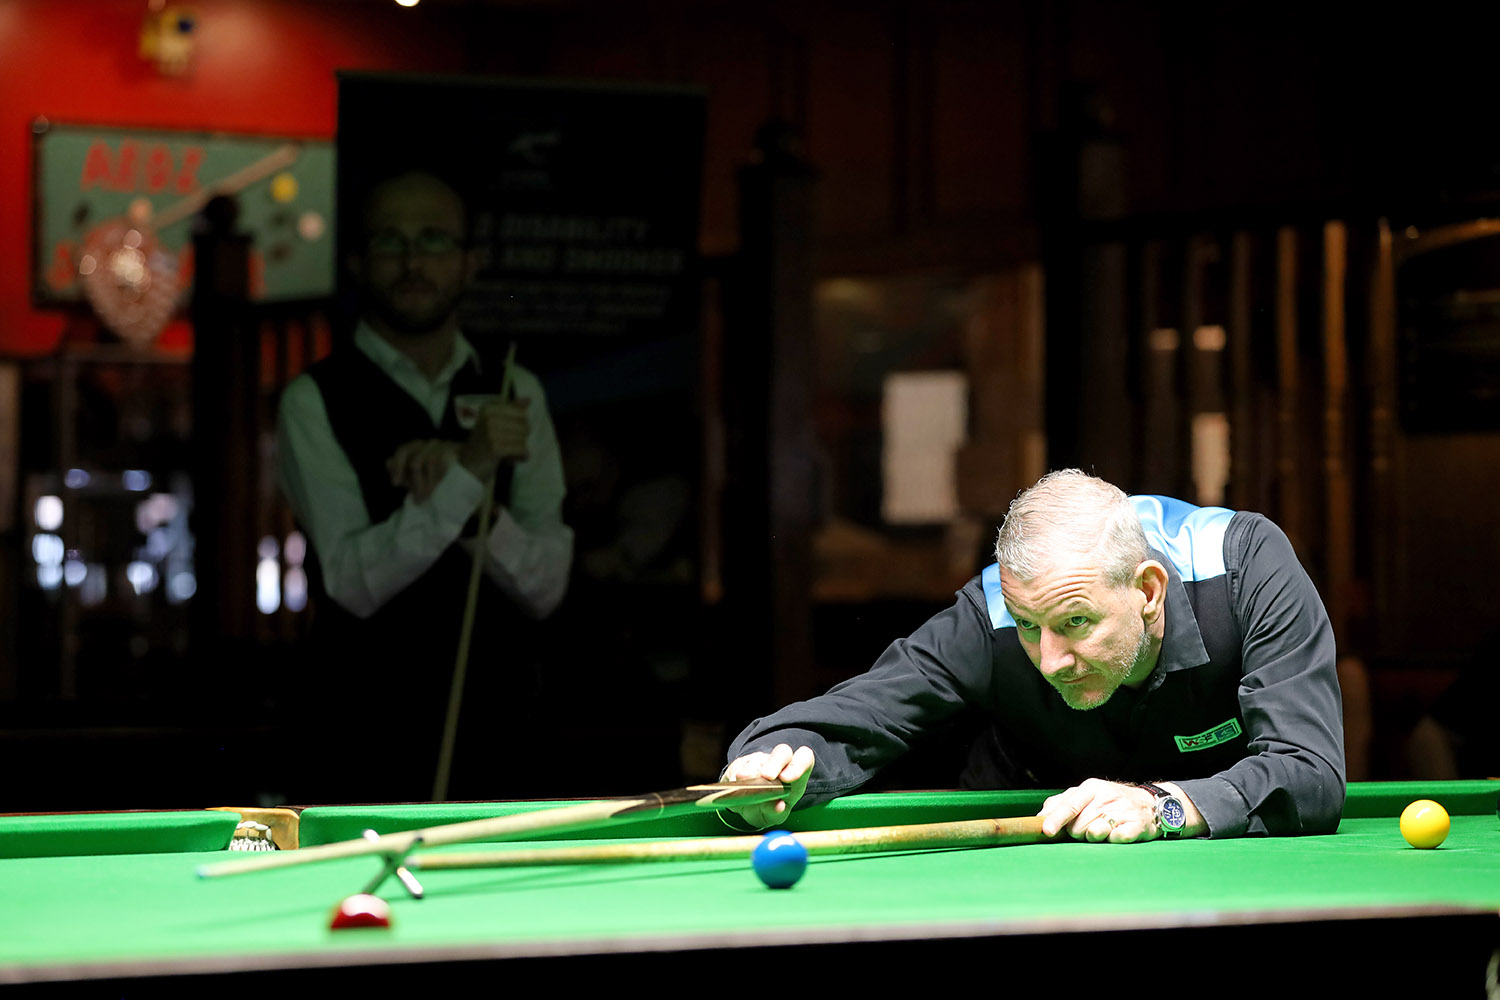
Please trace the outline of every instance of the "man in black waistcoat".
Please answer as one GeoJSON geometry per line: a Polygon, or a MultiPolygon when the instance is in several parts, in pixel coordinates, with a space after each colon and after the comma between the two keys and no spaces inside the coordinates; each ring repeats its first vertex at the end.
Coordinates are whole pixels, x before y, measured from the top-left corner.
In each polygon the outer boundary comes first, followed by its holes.
{"type": "Polygon", "coordinates": [[[493,797],[525,791],[491,776],[488,758],[500,759],[488,735],[501,726],[513,733],[538,714],[535,622],[554,611],[566,591],[574,537],[560,517],[565,485],[559,449],[540,383],[528,370],[513,366],[511,392],[501,399],[505,356],[472,343],[459,330],[456,306],[476,267],[464,202],[451,186],[431,174],[412,171],[377,183],[364,201],[363,234],[349,262],[363,294],[363,313],[350,346],[332,353],[286,387],[278,416],[278,474],[283,489],[311,543],[315,602],[315,659],[299,680],[305,694],[302,800],[406,801],[427,799],[431,792],[473,560],[479,511],[487,482],[495,487],[468,664],[468,684],[451,787],[453,797],[493,797]]]}

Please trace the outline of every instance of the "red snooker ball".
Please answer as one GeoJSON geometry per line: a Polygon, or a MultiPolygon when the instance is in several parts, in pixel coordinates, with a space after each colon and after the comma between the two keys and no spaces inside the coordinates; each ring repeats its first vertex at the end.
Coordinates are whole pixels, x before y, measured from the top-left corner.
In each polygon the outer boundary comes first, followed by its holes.
{"type": "Polygon", "coordinates": [[[340,930],[362,928],[389,928],[391,924],[390,906],[386,901],[374,895],[361,893],[347,897],[333,911],[330,922],[330,930],[340,930]]]}

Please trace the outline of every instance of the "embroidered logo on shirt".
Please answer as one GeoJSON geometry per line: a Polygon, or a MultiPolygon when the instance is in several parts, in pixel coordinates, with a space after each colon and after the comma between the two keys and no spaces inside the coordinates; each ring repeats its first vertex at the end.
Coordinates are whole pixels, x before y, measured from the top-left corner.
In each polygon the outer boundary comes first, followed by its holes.
{"type": "Polygon", "coordinates": [[[1185,753],[1209,748],[1227,742],[1241,735],[1242,729],[1237,719],[1233,718],[1199,734],[1191,736],[1177,736],[1173,737],[1179,751],[1185,753]]]}
{"type": "Polygon", "coordinates": [[[472,431],[477,423],[479,414],[483,407],[500,398],[498,394],[461,394],[454,397],[453,404],[457,421],[461,429],[467,431],[472,431]]]}

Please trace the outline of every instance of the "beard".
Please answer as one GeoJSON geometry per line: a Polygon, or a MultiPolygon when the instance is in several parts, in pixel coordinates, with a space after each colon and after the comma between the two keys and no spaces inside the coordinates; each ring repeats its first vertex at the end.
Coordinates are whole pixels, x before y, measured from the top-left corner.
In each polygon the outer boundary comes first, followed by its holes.
{"type": "Polygon", "coordinates": [[[1052,684],[1068,706],[1076,710],[1087,711],[1100,707],[1107,703],[1122,684],[1150,661],[1152,650],[1152,637],[1143,622],[1140,636],[1132,654],[1118,661],[1098,664],[1089,673],[1105,679],[1105,687],[1101,690],[1083,690],[1086,684],[1072,685],[1056,682],[1052,684]]]}
{"type": "Polygon", "coordinates": [[[429,283],[420,286],[420,290],[429,293],[414,300],[391,289],[367,289],[370,308],[383,323],[395,332],[408,336],[420,336],[436,332],[445,326],[456,311],[461,290],[444,291],[429,283]]]}

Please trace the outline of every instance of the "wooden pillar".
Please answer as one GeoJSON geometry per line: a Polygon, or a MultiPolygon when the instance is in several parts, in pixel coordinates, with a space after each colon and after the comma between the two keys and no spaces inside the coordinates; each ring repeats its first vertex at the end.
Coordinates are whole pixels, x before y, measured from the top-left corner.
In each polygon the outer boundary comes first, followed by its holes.
{"type": "Polygon", "coordinates": [[[1259,509],[1255,424],[1256,416],[1255,400],[1257,389],[1254,375],[1251,294],[1252,254],[1253,244],[1250,232],[1238,231],[1231,237],[1228,306],[1226,321],[1231,392],[1230,415],[1230,476],[1228,505],[1237,509],[1259,509]]]}
{"type": "Polygon", "coordinates": [[[1078,461],[1082,467],[1109,481],[1129,487],[1137,470],[1132,467],[1132,423],[1133,393],[1128,383],[1130,335],[1127,308],[1127,249],[1122,241],[1083,245],[1080,249],[1079,346],[1073,357],[1064,363],[1075,383],[1069,400],[1078,413],[1078,461]]]}
{"type": "Polygon", "coordinates": [[[1355,516],[1346,450],[1347,446],[1346,419],[1348,370],[1345,291],[1347,267],[1347,229],[1343,222],[1331,221],[1324,224],[1323,255],[1323,457],[1325,518],[1324,559],[1326,586],[1324,595],[1336,635],[1344,635],[1348,624],[1350,591],[1354,581],[1353,533],[1355,516]]]}
{"type": "Polygon", "coordinates": [[[1018,291],[1017,332],[1018,354],[1016,360],[1017,377],[1024,387],[1025,409],[1019,413],[1020,455],[1020,475],[1023,487],[1031,485],[1046,473],[1049,444],[1046,430],[1043,398],[1047,367],[1046,350],[1047,336],[1045,276],[1038,265],[1030,264],[1021,267],[1017,273],[1018,291]]]}
{"type": "Polygon", "coordinates": [[[1370,290],[1370,314],[1367,369],[1370,406],[1370,529],[1372,594],[1369,619],[1374,632],[1371,637],[1376,646],[1383,648],[1389,640],[1388,624],[1392,610],[1392,582],[1403,569],[1398,563],[1399,543],[1395,501],[1397,482],[1395,448],[1397,437],[1397,405],[1396,362],[1397,356],[1395,262],[1393,239],[1387,219],[1378,221],[1377,245],[1370,290]]]}
{"type": "Polygon", "coordinates": [[[769,675],[770,690],[759,692],[769,706],[815,695],[821,685],[814,669],[811,635],[813,525],[818,516],[813,409],[814,360],[812,230],[816,176],[786,145],[786,134],[763,134],[758,163],[741,171],[741,243],[725,329],[727,451],[723,598],[734,632],[735,657],[747,677],[769,675]]]}
{"type": "Polygon", "coordinates": [[[192,311],[194,329],[192,446],[194,508],[190,521],[194,534],[196,591],[193,598],[192,638],[199,650],[216,650],[222,643],[252,636],[255,616],[255,512],[260,361],[258,331],[249,318],[248,289],[249,236],[234,231],[235,209],[229,199],[215,199],[204,213],[210,230],[195,238],[195,276],[192,311]]]}
{"type": "Polygon", "coordinates": [[[1042,407],[1044,371],[1045,329],[1041,267],[1029,263],[984,282],[980,305],[964,328],[965,367],[970,383],[969,408],[970,439],[959,449],[956,462],[959,502],[965,513],[984,523],[987,532],[996,527],[1018,492],[1038,480],[1045,471],[1046,447],[1042,407]]]}
{"type": "Polygon", "coordinates": [[[1277,231],[1275,311],[1277,387],[1277,425],[1276,448],[1277,492],[1278,507],[1275,518],[1296,546],[1305,541],[1298,477],[1300,442],[1299,413],[1300,376],[1299,372],[1297,300],[1297,235],[1294,228],[1285,225],[1277,231]]]}
{"type": "Polygon", "coordinates": [[[1221,278],[1213,263],[1219,259],[1220,250],[1216,240],[1206,235],[1196,235],[1187,240],[1183,264],[1181,340],[1186,372],[1186,404],[1190,434],[1188,479],[1197,503],[1222,505],[1225,501],[1224,490],[1228,479],[1227,432],[1223,380],[1223,371],[1226,331],[1217,320],[1223,309],[1221,278]]]}
{"type": "Polygon", "coordinates": [[[1140,439],[1139,491],[1178,495],[1182,483],[1184,440],[1181,430],[1182,413],[1178,367],[1181,350],[1182,330],[1173,323],[1164,307],[1163,276],[1166,272],[1167,247],[1162,240],[1150,240],[1142,248],[1139,335],[1141,339],[1143,415],[1140,439]]]}
{"type": "Polygon", "coordinates": [[[1120,475],[1124,464],[1108,453],[1127,444],[1113,426],[1126,421],[1129,407],[1119,363],[1110,371],[1112,354],[1124,363],[1119,338],[1124,334],[1117,318],[1097,311],[1108,310],[1124,300],[1124,248],[1095,242],[1088,233],[1089,224],[1124,218],[1128,205],[1125,172],[1126,151],[1123,136],[1115,132],[1106,95],[1091,85],[1072,84],[1065,88],[1059,132],[1043,138],[1037,172],[1042,239],[1042,258],[1046,273],[1047,366],[1044,399],[1050,467],[1094,466],[1107,475],[1120,475]]]}

